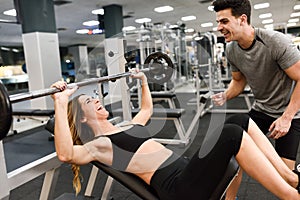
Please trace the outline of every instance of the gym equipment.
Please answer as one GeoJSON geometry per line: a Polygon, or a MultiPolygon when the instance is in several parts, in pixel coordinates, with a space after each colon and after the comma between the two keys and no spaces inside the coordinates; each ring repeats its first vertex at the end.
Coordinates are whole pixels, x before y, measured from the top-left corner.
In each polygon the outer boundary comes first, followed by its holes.
{"type": "MultiPolygon", "coordinates": [[[[1,107],[0,120],[0,140],[4,138],[7,134],[11,126],[13,113],[11,104],[19,102],[33,99],[49,95],[59,92],[61,91],[55,88],[51,88],[34,91],[23,93],[11,95],[9,96],[7,91],[5,87],[0,80],[0,103],[1,107]]],[[[147,58],[143,67],[148,67],[140,70],[145,73],[149,81],[161,83],[168,81],[171,78],[174,67],[172,62],[170,58],[165,54],[160,52],[156,52],[151,54],[147,58]]],[[[82,81],[76,83],[68,84],[68,88],[80,87],[85,86],[91,84],[111,81],[115,81],[118,79],[132,75],[132,72],[125,72],[123,73],[115,74],[107,76],[97,78],[93,78],[82,81]]]]}
{"type": "MultiPolygon", "coordinates": [[[[181,117],[185,112],[185,110],[183,109],[177,108],[153,108],[153,112],[151,118],[152,119],[154,119],[162,121],[171,120],[173,121],[177,131],[179,137],[178,139],[152,138],[156,141],[164,144],[183,145],[183,146],[187,145],[190,141],[190,133],[188,136],[186,133],[184,126],[182,122],[181,117]]],[[[120,116],[123,111],[121,107],[120,109],[116,109],[112,111],[114,117],[115,116],[120,116]]],[[[141,110],[138,108],[136,108],[131,110],[132,117],[133,117],[141,110]]]]}
{"type": "MultiPolygon", "coordinates": [[[[105,186],[102,193],[101,199],[111,199],[110,196],[113,180],[117,181],[138,196],[143,199],[152,200],[157,200],[159,199],[156,193],[151,186],[147,184],[141,179],[135,175],[130,173],[119,171],[97,161],[90,162],[95,166],[91,172],[86,189],[85,194],[87,196],[91,196],[91,193],[96,183],[95,175],[96,176],[99,169],[105,173],[109,176],[105,186]]],[[[228,164],[223,177],[218,184],[209,200],[220,200],[224,196],[227,189],[230,184],[236,176],[239,170],[239,166],[235,158],[233,156],[228,164]]],[[[52,121],[48,126],[54,126],[53,119],[49,119],[52,121]]],[[[48,130],[53,130],[55,127],[48,127],[48,130]]]]}
{"type": "Polygon", "coordinates": [[[156,52],[151,54],[146,58],[145,62],[148,66],[149,65],[155,69],[147,71],[145,73],[149,81],[152,82],[160,84],[162,84],[168,81],[172,76],[174,69],[174,67],[169,67],[169,63],[172,63],[171,59],[167,55],[160,52],[156,52]]]}

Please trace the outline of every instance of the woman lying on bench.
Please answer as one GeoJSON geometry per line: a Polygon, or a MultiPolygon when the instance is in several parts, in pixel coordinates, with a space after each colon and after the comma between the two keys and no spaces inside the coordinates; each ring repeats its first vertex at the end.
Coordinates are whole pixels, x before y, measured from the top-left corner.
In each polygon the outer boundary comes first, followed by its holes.
{"type": "Polygon", "coordinates": [[[191,159],[181,157],[159,143],[151,139],[151,135],[145,126],[151,115],[153,109],[151,96],[148,86],[146,76],[141,72],[136,72],[133,77],[142,80],[142,99],[141,110],[132,120],[130,124],[120,127],[112,125],[107,119],[109,114],[99,100],[86,95],[79,95],[69,102],[69,98],[78,88],[67,89],[65,82],[57,82],[51,86],[63,91],[53,95],[56,119],[55,124],[55,146],[58,157],[61,161],[73,164],[72,169],[74,173],[73,184],[77,194],[81,188],[79,170],[79,165],[87,164],[93,161],[98,161],[108,166],[134,174],[153,187],[161,200],[208,199],[222,178],[230,160],[233,155],[242,169],[280,199],[300,199],[300,196],[295,188],[298,188],[298,176],[285,165],[275,151],[273,147],[251,119],[245,115],[231,118],[214,131],[212,137],[207,138],[201,147],[191,159]],[[88,134],[92,132],[92,140],[88,134]]]}

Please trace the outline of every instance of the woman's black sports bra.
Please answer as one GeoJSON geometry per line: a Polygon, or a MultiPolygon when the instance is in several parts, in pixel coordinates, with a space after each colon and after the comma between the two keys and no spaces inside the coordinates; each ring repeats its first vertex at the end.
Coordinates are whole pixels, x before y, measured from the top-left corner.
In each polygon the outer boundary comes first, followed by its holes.
{"type": "Polygon", "coordinates": [[[118,170],[125,170],[127,167],[131,159],[140,146],[146,141],[152,138],[146,127],[139,125],[134,125],[133,127],[125,131],[109,135],[96,137],[96,138],[101,137],[107,137],[111,140],[113,149],[113,158],[112,167],[118,170]]]}

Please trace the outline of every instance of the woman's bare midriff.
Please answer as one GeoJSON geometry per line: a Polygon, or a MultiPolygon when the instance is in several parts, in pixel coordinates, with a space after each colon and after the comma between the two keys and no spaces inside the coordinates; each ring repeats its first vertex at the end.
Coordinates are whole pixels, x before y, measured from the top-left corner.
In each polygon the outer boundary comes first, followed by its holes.
{"type": "Polygon", "coordinates": [[[170,150],[166,148],[161,144],[151,139],[141,145],[140,147],[132,158],[126,170],[126,171],[134,174],[138,176],[142,179],[148,184],[150,184],[151,179],[157,169],[171,156],[173,152],[170,150]]]}

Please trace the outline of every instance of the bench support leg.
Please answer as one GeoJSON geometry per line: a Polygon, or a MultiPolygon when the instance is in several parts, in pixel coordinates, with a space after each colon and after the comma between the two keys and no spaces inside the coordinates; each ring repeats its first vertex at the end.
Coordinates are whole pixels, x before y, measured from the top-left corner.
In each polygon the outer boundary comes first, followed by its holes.
{"type": "Polygon", "coordinates": [[[109,200],[109,197],[111,192],[113,181],[114,179],[112,177],[108,176],[107,179],[103,192],[101,198],[101,200],[109,200]]]}
{"type": "Polygon", "coordinates": [[[95,183],[98,171],[99,171],[97,167],[93,165],[90,175],[86,188],[85,192],[85,196],[92,196],[92,193],[95,183]]]}
{"type": "Polygon", "coordinates": [[[58,179],[59,171],[60,171],[59,168],[55,168],[45,173],[45,175],[41,192],[40,196],[40,200],[49,199],[54,199],[54,190],[58,179]]]}

